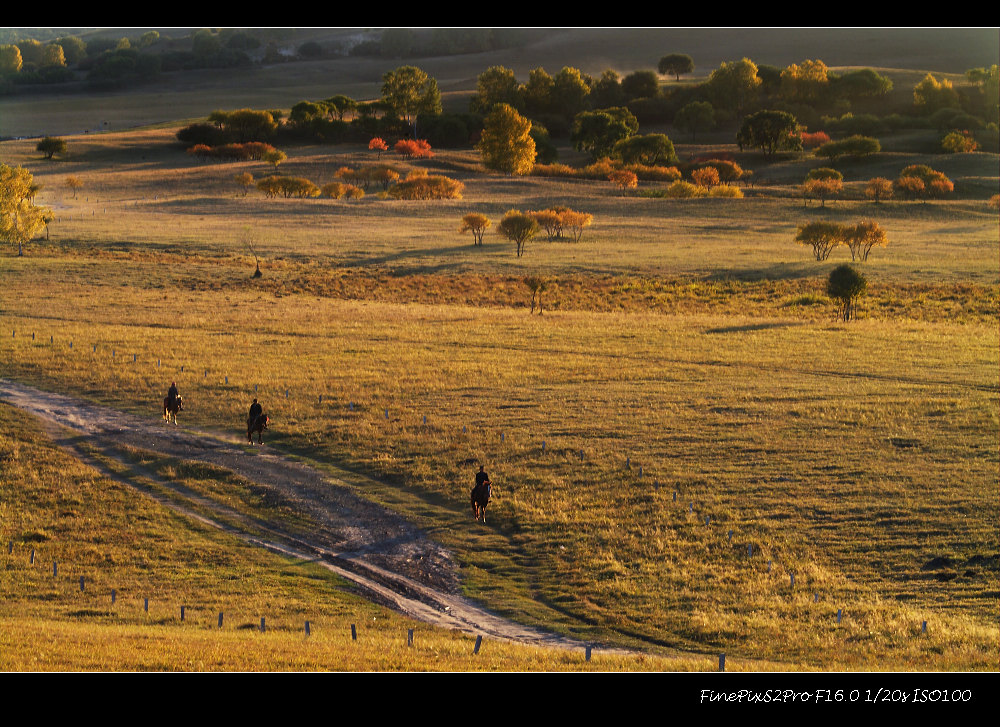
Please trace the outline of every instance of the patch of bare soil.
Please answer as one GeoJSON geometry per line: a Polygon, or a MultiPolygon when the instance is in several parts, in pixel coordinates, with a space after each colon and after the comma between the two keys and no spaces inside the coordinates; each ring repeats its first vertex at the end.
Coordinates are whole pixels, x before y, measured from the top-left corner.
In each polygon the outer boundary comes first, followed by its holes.
{"type": "Polygon", "coordinates": [[[0,378],[0,400],[41,418],[57,445],[117,481],[122,482],[203,523],[227,531],[267,549],[295,558],[314,560],[353,583],[371,599],[427,623],[499,639],[564,648],[583,648],[582,643],[510,622],[461,597],[455,564],[449,552],[399,515],[359,497],[336,478],[264,449],[247,449],[235,435],[229,439],[171,424],[152,416],[145,418],[0,378]],[[120,448],[130,447],[185,461],[203,463],[222,468],[269,489],[317,526],[305,536],[277,523],[249,518],[134,464],[120,448]],[[111,459],[127,465],[127,475],[104,464],[111,459]]]}

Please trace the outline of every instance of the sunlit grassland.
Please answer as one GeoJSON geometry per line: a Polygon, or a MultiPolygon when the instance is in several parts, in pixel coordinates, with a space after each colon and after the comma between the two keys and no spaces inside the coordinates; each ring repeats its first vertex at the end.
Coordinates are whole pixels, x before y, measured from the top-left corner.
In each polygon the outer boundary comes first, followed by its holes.
{"type": "MultiPolygon", "coordinates": [[[[471,637],[409,621],[364,600],[350,586],[314,563],[279,557],[175,513],[114,480],[107,479],[57,449],[31,418],[0,404],[0,509],[4,547],[0,558],[4,597],[0,606],[0,669],[6,671],[89,670],[280,671],[590,670],[711,670],[716,662],[711,657],[664,657],[596,653],[588,663],[581,652],[519,646],[487,640],[476,655],[471,637]],[[409,628],[415,632],[412,646],[406,642],[409,628]]],[[[726,667],[734,670],[780,668],[731,658],[726,667]]]]}
{"type": "MultiPolygon", "coordinates": [[[[446,153],[422,165],[466,182],[463,201],[400,203],[369,196],[357,202],[240,198],[231,179],[239,171],[268,174],[266,165],[201,164],[185,156],[167,129],[75,140],[71,160],[42,164],[26,141],[2,145],[9,158],[29,163],[58,219],[24,258],[1,256],[0,353],[3,375],[155,417],[169,380],[177,380],[187,405],[181,421],[236,436],[255,392],[274,421],[266,443],[314,462],[365,495],[403,512],[456,551],[467,592],[507,615],[585,639],[778,661],[806,668],[889,669],[994,669],[997,633],[998,249],[996,215],[979,196],[931,203],[845,201],[806,208],[786,181],[741,200],[673,200],[620,196],[608,183],[483,176],[471,152],[446,153]],[[823,284],[832,266],[850,258],[843,248],[822,264],[792,241],[796,224],[817,217],[845,222],[872,216],[888,230],[891,244],[860,266],[871,282],[859,321],[837,323],[823,284]],[[580,243],[533,241],[521,260],[492,232],[481,249],[457,233],[462,214],[481,210],[496,221],[508,208],[537,209],[557,204],[593,213],[595,220],[580,243]],[[468,487],[480,462],[498,485],[488,527],[468,523],[468,487]],[[530,316],[523,275],[542,273],[554,280],[542,316],[530,316]],[[242,240],[247,228],[258,238],[264,278],[250,281],[253,264],[242,240]],[[76,198],[61,185],[69,173],[85,181],[76,198]]],[[[298,148],[279,171],[325,183],[340,166],[374,161],[360,148],[298,148]]],[[[955,185],[996,176],[996,154],[949,160],[955,185]]],[[[242,509],[261,506],[240,484],[194,472],[202,488],[242,509]]]]}
{"type": "Polygon", "coordinates": [[[15,286],[3,320],[18,333],[0,341],[10,375],[154,415],[166,381],[176,378],[188,403],[184,421],[237,433],[255,385],[274,422],[268,441],[305,456],[380,476],[382,484],[355,479],[364,493],[403,510],[457,551],[469,593],[501,611],[588,638],[740,653],[748,657],[873,668],[982,668],[993,663],[996,531],[997,336],[995,326],[871,320],[846,325],[785,319],[552,312],[533,318],[520,311],[351,302],[300,296],[275,299],[252,293],[189,291],[175,295],[130,286],[128,307],[108,306],[102,289],[72,286],[75,301],[46,284],[48,316],[36,317],[31,285],[15,286]],[[455,517],[466,510],[468,480],[480,461],[500,486],[489,527],[455,528],[455,517]],[[932,623],[932,640],[916,637],[923,620],[932,623]],[[44,329],[32,343],[25,321],[44,329]]]}

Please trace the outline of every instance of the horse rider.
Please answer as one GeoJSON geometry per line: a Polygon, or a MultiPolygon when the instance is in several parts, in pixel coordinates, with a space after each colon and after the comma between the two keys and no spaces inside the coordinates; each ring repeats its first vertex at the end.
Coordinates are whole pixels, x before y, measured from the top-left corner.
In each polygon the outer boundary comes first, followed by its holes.
{"type": "Polygon", "coordinates": [[[263,413],[261,404],[259,404],[257,398],[254,398],[249,410],[247,423],[249,428],[251,428],[259,416],[263,413]]]}
{"type": "Polygon", "coordinates": [[[487,473],[485,473],[483,465],[480,465],[479,471],[474,478],[476,483],[473,492],[481,489],[485,485],[491,484],[487,473]]]}
{"type": "Polygon", "coordinates": [[[179,398],[179,394],[176,382],[172,382],[168,390],[167,395],[168,408],[172,409],[176,404],[177,399],[179,398]]]}

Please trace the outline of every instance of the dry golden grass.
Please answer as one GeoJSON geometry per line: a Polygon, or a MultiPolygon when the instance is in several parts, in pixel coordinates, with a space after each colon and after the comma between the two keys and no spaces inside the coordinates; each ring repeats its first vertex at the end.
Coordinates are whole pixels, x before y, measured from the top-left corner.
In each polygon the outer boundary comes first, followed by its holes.
{"type": "MultiPolygon", "coordinates": [[[[165,130],[75,140],[70,161],[32,165],[60,219],[24,258],[0,257],[5,286],[0,321],[0,359],[8,376],[153,415],[168,381],[176,378],[189,406],[186,421],[207,428],[236,429],[255,390],[275,422],[268,445],[358,474],[350,480],[360,493],[406,513],[457,552],[467,592],[507,615],[585,638],[648,648],[681,648],[822,669],[991,669],[996,663],[998,272],[996,212],[977,199],[878,205],[877,217],[893,242],[862,267],[871,280],[862,320],[840,325],[823,293],[823,280],[838,259],[818,264],[792,242],[795,225],[821,211],[763,191],[741,200],[669,200],[620,196],[607,184],[483,176],[470,153],[442,154],[424,165],[466,184],[465,200],[402,204],[371,195],[354,202],[242,199],[230,180],[247,165],[200,164],[187,158],[165,130]],[[596,219],[579,244],[531,242],[523,259],[495,237],[479,249],[456,233],[463,213],[475,210],[496,218],[512,207],[540,209],[555,203],[592,213],[596,219]],[[479,461],[500,485],[488,528],[468,523],[466,488],[479,461]],[[527,273],[555,279],[543,316],[528,316],[527,273]],[[247,225],[262,239],[264,279],[250,281],[253,265],[239,237],[247,225]],[[86,184],[75,199],[58,181],[71,171],[86,184]]],[[[338,167],[368,158],[360,148],[296,148],[282,170],[323,184],[338,167]]],[[[821,213],[844,221],[874,214],[868,202],[838,202],[821,213]]],[[[2,145],[10,158],[27,161],[34,152],[22,141],[2,145]]],[[[997,156],[983,154],[965,173],[980,175],[997,156]]]]}

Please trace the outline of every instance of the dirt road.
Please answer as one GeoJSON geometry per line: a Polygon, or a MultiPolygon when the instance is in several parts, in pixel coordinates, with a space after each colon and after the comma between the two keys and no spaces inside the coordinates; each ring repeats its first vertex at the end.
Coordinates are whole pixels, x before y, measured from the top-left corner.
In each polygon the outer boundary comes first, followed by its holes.
{"type": "Polygon", "coordinates": [[[585,648],[581,643],[512,623],[461,597],[455,564],[449,552],[395,513],[360,498],[337,478],[263,449],[249,450],[236,435],[229,438],[170,424],[154,416],[140,417],[0,378],[0,400],[40,418],[58,446],[117,481],[122,482],[199,521],[234,534],[260,546],[296,558],[313,560],[359,586],[371,599],[427,623],[504,640],[571,649],[585,648]],[[245,479],[269,487],[318,526],[306,537],[292,534],[276,523],[250,519],[135,465],[120,450],[124,445],[182,460],[205,463],[224,468],[245,479]],[[125,462],[134,475],[111,472],[101,458],[125,462]],[[142,482],[148,480],[172,493],[170,501],[142,482]]]}

